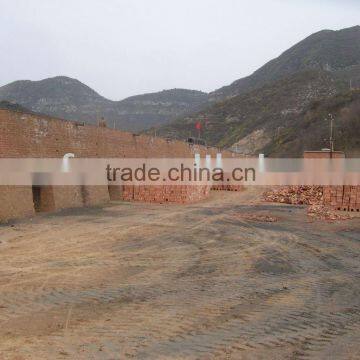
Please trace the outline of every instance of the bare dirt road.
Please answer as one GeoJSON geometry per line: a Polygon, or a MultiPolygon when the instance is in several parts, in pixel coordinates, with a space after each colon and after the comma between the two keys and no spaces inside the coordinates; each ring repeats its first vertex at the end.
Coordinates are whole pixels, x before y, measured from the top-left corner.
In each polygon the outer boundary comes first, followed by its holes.
{"type": "Polygon", "coordinates": [[[305,209],[301,207],[263,203],[259,200],[259,191],[253,188],[242,193],[217,192],[204,202],[187,206],[116,203],[103,208],[72,210],[53,215],[46,215],[0,227],[0,359],[265,359],[360,359],[360,219],[334,223],[312,221],[307,218],[305,209]]]}

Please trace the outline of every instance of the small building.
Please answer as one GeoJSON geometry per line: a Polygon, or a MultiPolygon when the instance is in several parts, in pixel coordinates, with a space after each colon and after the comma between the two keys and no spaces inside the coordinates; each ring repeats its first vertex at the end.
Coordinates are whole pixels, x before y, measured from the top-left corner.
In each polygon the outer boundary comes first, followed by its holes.
{"type": "Polygon", "coordinates": [[[307,159],[312,159],[331,158],[344,158],[346,157],[344,152],[340,151],[332,151],[329,149],[322,149],[324,150],[314,151],[305,151],[304,154],[304,158],[307,159]]]}

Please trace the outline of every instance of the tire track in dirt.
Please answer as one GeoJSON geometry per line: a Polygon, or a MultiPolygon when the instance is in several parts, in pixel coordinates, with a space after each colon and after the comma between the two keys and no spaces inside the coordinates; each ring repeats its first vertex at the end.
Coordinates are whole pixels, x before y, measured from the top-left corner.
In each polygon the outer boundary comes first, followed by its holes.
{"type": "Polygon", "coordinates": [[[75,218],[60,216],[38,219],[36,224],[18,226],[22,235],[7,236],[4,252],[4,267],[0,269],[13,283],[0,285],[0,320],[6,331],[15,331],[19,335],[5,335],[0,343],[0,352],[14,355],[13,344],[18,355],[32,354],[33,358],[50,358],[107,359],[128,358],[235,359],[270,358],[276,350],[279,359],[286,358],[302,359],[319,358],[328,351],[329,346],[344,340],[349,333],[360,330],[360,286],[357,280],[359,272],[358,255],[360,244],[354,235],[360,233],[353,224],[351,236],[342,236],[338,224],[324,225],[305,223],[301,208],[292,209],[287,206],[249,206],[241,202],[242,194],[225,194],[223,200],[183,207],[116,206],[102,219],[102,210],[85,212],[75,218]],[[282,220],[271,224],[254,221],[234,220],[234,212],[262,212],[271,210],[282,220]],[[31,327],[26,325],[27,319],[36,318],[38,313],[51,324],[52,315],[62,319],[63,326],[49,331],[41,321],[31,327]],[[26,324],[21,331],[12,324],[26,324]],[[44,232],[36,228],[43,223],[44,232]],[[59,226],[64,220],[69,226],[59,226]]]}

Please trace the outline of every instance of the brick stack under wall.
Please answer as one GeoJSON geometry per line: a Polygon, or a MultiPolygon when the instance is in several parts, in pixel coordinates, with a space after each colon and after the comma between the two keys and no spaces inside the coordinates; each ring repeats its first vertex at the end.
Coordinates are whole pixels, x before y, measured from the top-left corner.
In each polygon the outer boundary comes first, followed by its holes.
{"type": "Polygon", "coordinates": [[[244,187],[243,185],[230,185],[223,184],[219,185],[213,185],[211,188],[211,190],[220,191],[241,191],[245,188],[244,187]]]}
{"type": "Polygon", "coordinates": [[[360,186],[325,186],[323,194],[324,200],[324,204],[338,210],[356,212],[360,212],[360,186]]]}
{"type": "Polygon", "coordinates": [[[244,189],[244,185],[240,184],[235,185],[233,184],[229,184],[227,181],[227,179],[231,179],[231,175],[225,172],[224,177],[225,180],[221,182],[219,181],[212,185],[211,190],[220,191],[241,191],[244,189]]]}
{"type": "Polygon", "coordinates": [[[160,186],[153,185],[149,186],[143,185],[126,185],[122,187],[122,198],[126,201],[136,201],[160,203],[178,203],[180,204],[196,202],[205,199],[209,194],[211,186],[201,185],[170,185],[160,186]]]}

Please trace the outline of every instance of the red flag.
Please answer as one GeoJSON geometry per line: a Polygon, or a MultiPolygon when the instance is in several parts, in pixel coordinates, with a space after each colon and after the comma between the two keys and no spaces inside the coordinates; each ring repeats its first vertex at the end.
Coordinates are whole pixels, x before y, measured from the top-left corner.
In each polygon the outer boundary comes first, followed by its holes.
{"type": "Polygon", "coordinates": [[[201,123],[199,122],[197,122],[195,126],[197,130],[200,130],[201,128],[201,123]]]}

